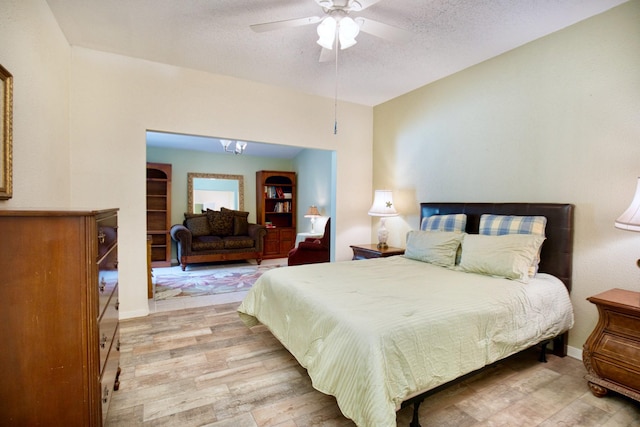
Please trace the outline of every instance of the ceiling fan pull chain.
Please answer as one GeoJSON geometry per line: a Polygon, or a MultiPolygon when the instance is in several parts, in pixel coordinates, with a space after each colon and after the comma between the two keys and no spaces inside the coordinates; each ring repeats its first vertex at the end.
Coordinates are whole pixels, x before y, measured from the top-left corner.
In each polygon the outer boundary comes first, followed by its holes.
{"type": "Polygon", "coordinates": [[[334,109],[334,135],[338,134],[337,133],[337,114],[338,92],[338,50],[339,52],[338,45],[338,37],[335,37],[335,44],[334,48],[335,54],[335,86],[334,109]]]}

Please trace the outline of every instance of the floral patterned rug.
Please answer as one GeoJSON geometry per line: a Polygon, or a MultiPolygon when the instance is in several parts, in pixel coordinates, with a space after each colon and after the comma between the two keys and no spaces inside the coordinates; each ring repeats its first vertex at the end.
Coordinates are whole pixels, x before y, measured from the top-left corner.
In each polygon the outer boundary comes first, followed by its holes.
{"type": "Polygon", "coordinates": [[[182,271],[180,267],[154,268],[153,272],[155,287],[155,300],[164,300],[179,297],[193,297],[226,293],[244,291],[248,290],[265,271],[280,266],[276,265],[259,266],[255,265],[244,265],[238,266],[233,265],[229,266],[198,267],[192,268],[188,267],[186,271],[182,271]]]}

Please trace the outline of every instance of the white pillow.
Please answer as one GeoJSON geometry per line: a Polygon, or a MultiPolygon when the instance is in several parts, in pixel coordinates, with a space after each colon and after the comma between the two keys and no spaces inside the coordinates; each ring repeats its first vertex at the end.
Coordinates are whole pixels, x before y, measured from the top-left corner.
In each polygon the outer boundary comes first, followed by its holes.
{"type": "Polygon", "coordinates": [[[455,232],[435,232],[412,230],[407,233],[407,237],[406,248],[404,256],[411,259],[426,262],[445,267],[452,267],[455,265],[456,253],[463,237],[463,233],[455,232]]]}
{"type": "MultiPolygon", "coordinates": [[[[545,216],[524,216],[504,215],[482,214],[480,219],[479,228],[479,234],[484,235],[524,234],[532,234],[545,236],[545,231],[547,220],[545,216]]],[[[529,269],[529,277],[534,277],[537,273],[540,261],[540,253],[538,253],[529,269]]]]}
{"type": "Polygon", "coordinates": [[[462,252],[460,267],[463,271],[507,278],[527,283],[529,279],[529,269],[537,255],[540,248],[545,239],[544,236],[529,234],[511,234],[494,236],[466,234],[462,242],[462,252]]]}

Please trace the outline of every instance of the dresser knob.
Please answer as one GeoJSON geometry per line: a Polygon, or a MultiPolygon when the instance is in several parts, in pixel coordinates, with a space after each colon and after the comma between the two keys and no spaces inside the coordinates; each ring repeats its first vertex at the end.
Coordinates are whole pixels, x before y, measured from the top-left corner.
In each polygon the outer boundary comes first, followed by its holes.
{"type": "Polygon", "coordinates": [[[104,230],[100,229],[98,235],[98,240],[100,244],[104,244],[106,235],[103,231],[104,230]]]}
{"type": "Polygon", "coordinates": [[[103,293],[105,289],[106,285],[106,281],[105,281],[104,277],[102,277],[99,285],[99,289],[100,293],[103,293]]]}
{"type": "Polygon", "coordinates": [[[103,350],[105,347],[106,343],[108,339],[106,335],[103,334],[100,341],[100,346],[103,350]]]}
{"type": "Polygon", "coordinates": [[[115,306],[115,310],[118,311],[119,309],[119,300],[116,300],[115,306]]]}
{"type": "Polygon", "coordinates": [[[105,386],[103,390],[103,397],[102,399],[103,403],[107,403],[109,394],[109,389],[105,386]]]}

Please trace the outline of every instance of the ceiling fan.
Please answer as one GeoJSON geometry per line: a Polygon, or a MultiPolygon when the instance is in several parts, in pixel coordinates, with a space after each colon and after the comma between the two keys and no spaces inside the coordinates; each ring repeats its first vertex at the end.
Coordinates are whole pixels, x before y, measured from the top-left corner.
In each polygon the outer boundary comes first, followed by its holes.
{"type": "Polygon", "coordinates": [[[341,49],[345,49],[357,43],[355,38],[361,31],[383,39],[399,42],[407,40],[410,34],[408,31],[370,19],[358,16],[353,19],[348,15],[352,12],[360,12],[381,0],[314,0],[323,10],[323,16],[314,16],[250,25],[251,29],[256,32],[262,32],[314,24],[318,24],[317,31],[319,38],[317,42],[323,49],[319,60],[324,61],[331,58],[330,51],[339,44],[341,49]]]}

